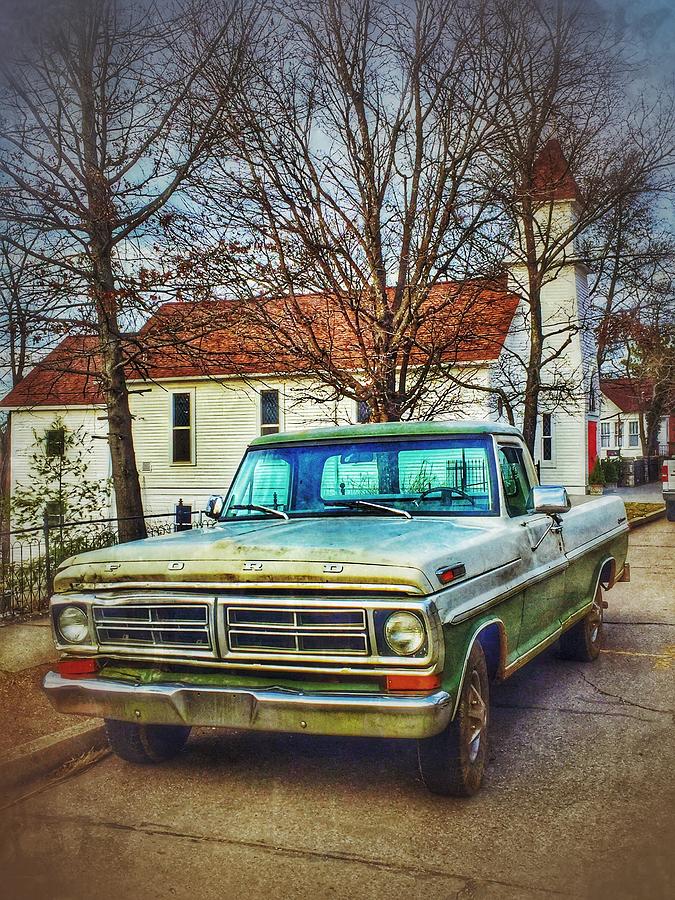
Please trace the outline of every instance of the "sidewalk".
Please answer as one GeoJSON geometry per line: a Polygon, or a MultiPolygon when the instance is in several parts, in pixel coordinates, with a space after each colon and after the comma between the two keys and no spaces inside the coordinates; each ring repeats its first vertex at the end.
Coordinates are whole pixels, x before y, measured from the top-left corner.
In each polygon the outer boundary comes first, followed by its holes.
{"type": "MultiPolygon", "coordinates": [[[[663,505],[664,502],[661,482],[659,481],[632,487],[604,488],[602,496],[618,496],[626,503],[653,503],[663,505]]],[[[577,505],[597,499],[599,495],[575,495],[571,498],[573,505],[577,505]]]]}
{"type": "Polygon", "coordinates": [[[633,487],[620,487],[613,489],[605,489],[604,494],[616,495],[622,498],[625,502],[648,503],[663,503],[662,481],[658,481],[633,487]]]}
{"type": "Polygon", "coordinates": [[[48,617],[44,616],[27,622],[0,626],[0,791],[4,788],[50,771],[95,746],[103,746],[101,722],[96,719],[83,719],[55,712],[41,689],[43,675],[57,663],[48,617]]]}

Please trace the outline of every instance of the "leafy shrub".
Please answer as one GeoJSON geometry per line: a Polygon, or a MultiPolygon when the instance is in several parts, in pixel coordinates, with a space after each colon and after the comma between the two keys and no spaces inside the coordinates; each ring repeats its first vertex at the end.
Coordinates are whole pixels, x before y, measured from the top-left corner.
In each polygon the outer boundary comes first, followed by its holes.
{"type": "Polygon", "coordinates": [[[592,485],[605,485],[605,479],[601,462],[601,461],[598,457],[589,476],[589,483],[592,485]]]}
{"type": "Polygon", "coordinates": [[[601,464],[605,483],[617,483],[619,480],[621,469],[621,462],[619,458],[606,458],[601,464]]]}

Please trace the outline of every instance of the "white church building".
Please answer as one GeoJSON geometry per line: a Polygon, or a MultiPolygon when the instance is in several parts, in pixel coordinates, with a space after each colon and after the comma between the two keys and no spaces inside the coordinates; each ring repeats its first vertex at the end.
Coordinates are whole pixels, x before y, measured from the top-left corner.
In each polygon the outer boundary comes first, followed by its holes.
{"type": "MultiPolygon", "coordinates": [[[[208,495],[226,491],[248,442],[260,434],[278,430],[300,430],[310,426],[363,422],[364,410],[353,400],[345,399],[323,403],[302,399],[305,376],[291,372],[276,361],[273,346],[246,364],[231,345],[219,354],[220,345],[237,340],[220,331],[203,339],[212,344],[209,364],[201,367],[181,356],[180,347],[150,356],[142,372],[128,373],[136,455],[146,514],[170,512],[180,498],[194,509],[202,509],[208,495]]],[[[562,405],[542,405],[535,454],[542,483],[564,484],[573,495],[586,493],[589,472],[599,452],[599,392],[592,335],[584,329],[588,296],[586,269],[570,249],[555,275],[542,289],[544,326],[549,347],[567,338],[567,344],[554,366],[578,386],[562,405]],[[565,335],[559,334],[561,320],[571,326],[565,335]]],[[[111,476],[105,408],[91,364],[95,339],[70,336],[0,401],[0,407],[10,413],[11,441],[11,491],[32,481],[30,460],[37,434],[47,433],[57,421],[63,428],[80,434],[88,448],[89,478],[105,480],[111,476]],[[88,365],[71,365],[78,354],[88,365]]],[[[529,309],[521,295],[524,272],[516,251],[503,281],[488,283],[478,291],[486,314],[481,316],[482,330],[453,362],[460,374],[470,371],[473,384],[489,386],[501,384],[517,358],[527,358],[529,309]]],[[[458,398],[457,409],[442,418],[503,419],[504,411],[491,394],[467,389],[458,398]]],[[[572,177],[566,173],[551,197],[552,219],[564,227],[577,212],[577,192],[572,177]]],[[[447,293],[449,302],[457,295],[457,284],[438,284],[432,290],[447,293]]],[[[556,165],[568,172],[556,141],[552,142],[556,165]]],[[[171,315],[173,305],[184,314],[188,303],[166,305],[160,315],[171,315]]],[[[154,327],[152,321],[141,330],[138,341],[154,327]]],[[[114,496],[108,511],[114,515],[114,496]]]]}

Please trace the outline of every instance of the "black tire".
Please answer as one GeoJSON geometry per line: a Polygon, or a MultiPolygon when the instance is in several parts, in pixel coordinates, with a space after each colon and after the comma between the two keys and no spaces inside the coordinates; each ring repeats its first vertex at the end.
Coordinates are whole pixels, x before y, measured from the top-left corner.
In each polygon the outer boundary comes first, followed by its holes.
{"type": "Polygon", "coordinates": [[[130,762],[144,764],[158,763],[170,759],[181,751],[188,739],[191,729],[187,726],[157,725],[143,725],[110,719],[105,719],[106,733],[112,750],[116,755],[130,762]]]}
{"type": "Polygon", "coordinates": [[[598,658],[603,640],[603,611],[602,588],[598,585],[592,608],[586,616],[561,636],[560,643],[559,656],[564,659],[585,662],[592,662],[598,658]]]}
{"type": "Polygon", "coordinates": [[[675,501],[668,501],[666,504],[666,514],[667,520],[671,522],[675,522],[675,501]]]}
{"type": "Polygon", "coordinates": [[[487,759],[489,720],[489,679],[484,653],[478,641],[471,650],[461,690],[457,713],[453,721],[438,735],[418,741],[418,761],[420,774],[425,785],[432,793],[447,796],[469,797],[481,788],[487,759]]]}

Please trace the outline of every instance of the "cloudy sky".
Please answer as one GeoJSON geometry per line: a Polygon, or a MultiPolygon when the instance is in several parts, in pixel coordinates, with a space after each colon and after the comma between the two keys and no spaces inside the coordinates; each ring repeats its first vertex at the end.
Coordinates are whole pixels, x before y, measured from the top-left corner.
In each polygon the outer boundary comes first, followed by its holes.
{"type": "MultiPolygon", "coordinates": [[[[644,77],[648,80],[657,80],[662,82],[663,78],[675,78],[675,0],[563,0],[568,5],[579,5],[589,17],[596,17],[611,28],[615,36],[624,41],[629,49],[634,53],[635,59],[644,65],[644,77]]],[[[53,0],[0,0],[0,52],[10,49],[17,37],[17,31],[33,31],[39,23],[46,9],[53,6],[53,0]]],[[[160,6],[164,0],[155,0],[160,6]]],[[[140,4],[146,0],[136,0],[140,4]]]]}
{"type": "Polygon", "coordinates": [[[594,14],[610,25],[616,37],[622,40],[635,57],[644,67],[644,77],[650,80],[661,81],[675,78],[675,0],[586,0],[589,14],[594,14]]]}

